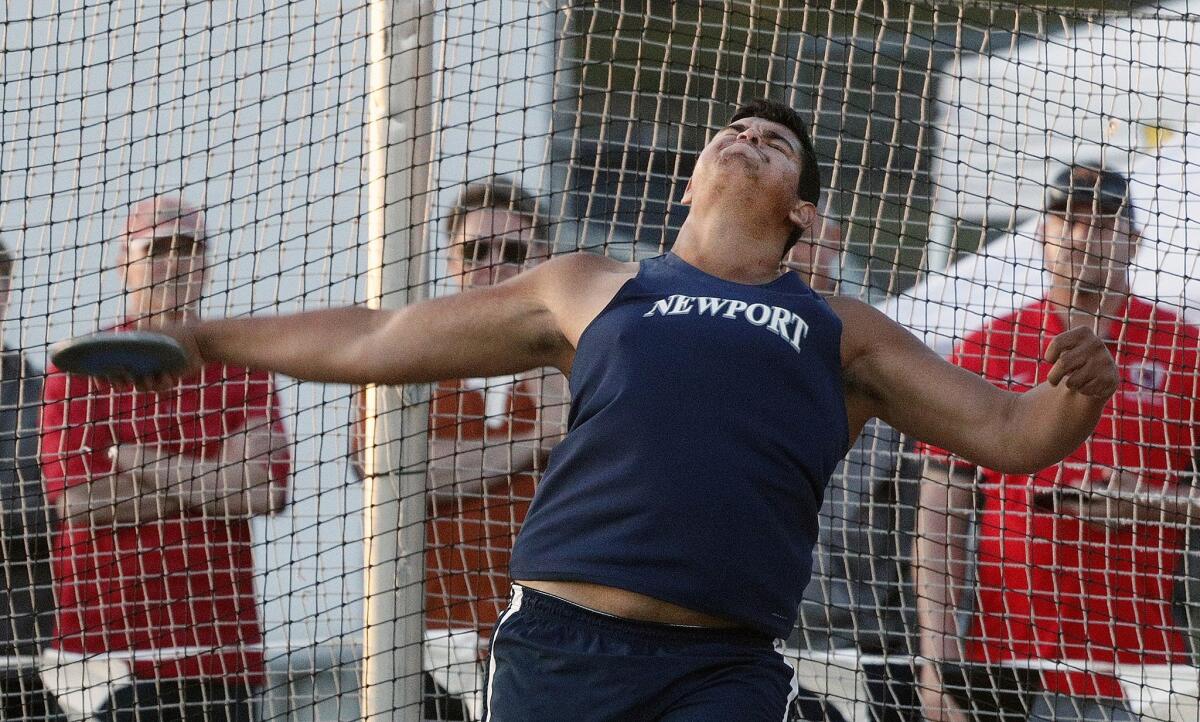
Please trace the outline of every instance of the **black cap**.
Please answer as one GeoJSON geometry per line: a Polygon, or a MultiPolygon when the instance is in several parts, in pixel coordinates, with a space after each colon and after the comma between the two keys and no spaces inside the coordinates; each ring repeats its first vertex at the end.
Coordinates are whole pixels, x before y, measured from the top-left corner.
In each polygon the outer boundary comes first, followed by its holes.
{"type": "Polygon", "coordinates": [[[1112,214],[1122,213],[1132,220],[1132,209],[1129,203],[1129,184],[1127,178],[1119,173],[1087,165],[1076,165],[1062,169],[1047,186],[1045,197],[1045,211],[1063,213],[1070,207],[1079,205],[1112,214]]]}

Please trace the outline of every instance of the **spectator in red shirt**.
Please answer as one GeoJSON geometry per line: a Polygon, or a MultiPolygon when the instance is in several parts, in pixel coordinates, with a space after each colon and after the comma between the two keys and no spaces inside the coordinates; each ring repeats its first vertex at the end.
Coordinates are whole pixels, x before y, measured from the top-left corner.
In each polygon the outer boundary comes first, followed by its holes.
{"type": "MultiPolygon", "coordinates": [[[[60,520],[51,553],[58,604],[55,632],[43,666],[43,678],[69,712],[94,715],[101,720],[170,720],[239,721],[254,719],[253,689],[264,681],[262,638],[254,587],[250,516],[275,513],[286,505],[290,458],[272,378],[268,374],[211,363],[164,393],[117,390],[101,382],[48,369],[41,423],[41,460],[48,502],[55,506],[60,520]]],[[[146,329],[196,316],[206,273],[206,242],[202,214],[174,197],[164,196],[138,202],[130,215],[117,257],[125,290],[126,318],[120,329],[146,329]]]]}
{"type": "Polygon", "coordinates": [[[953,361],[1004,388],[1025,392],[1047,378],[1052,366],[1043,357],[1052,338],[1068,329],[1086,325],[1107,341],[1123,378],[1092,437],[1061,463],[1028,477],[969,467],[932,448],[922,490],[915,567],[923,656],[943,663],[923,668],[921,696],[927,719],[961,721],[969,710],[993,707],[991,690],[949,694],[952,674],[959,682],[985,672],[1004,690],[999,707],[1029,705],[1027,716],[1041,720],[1132,720],[1112,666],[1187,663],[1185,643],[1173,620],[1173,582],[1183,543],[1179,525],[1199,517],[1179,473],[1191,470],[1200,420],[1198,349],[1200,330],[1129,292],[1128,271],[1138,240],[1122,175],[1081,165],[1065,170],[1050,187],[1040,233],[1052,282],[1044,298],[969,335],[955,349],[953,361]],[[965,541],[972,507],[977,510],[977,548],[972,585],[965,541]],[[969,632],[961,643],[955,614],[969,611],[969,632]]]}

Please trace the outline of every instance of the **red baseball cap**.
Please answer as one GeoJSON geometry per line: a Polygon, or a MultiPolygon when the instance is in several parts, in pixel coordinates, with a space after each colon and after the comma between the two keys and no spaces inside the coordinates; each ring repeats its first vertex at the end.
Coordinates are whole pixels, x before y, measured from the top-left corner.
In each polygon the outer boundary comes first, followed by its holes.
{"type": "Polygon", "coordinates": [[[126,224],[125,237],[127,241],[142,238],[164,238],[178,235],[188,237],[196,241],[203,241],[205,236],[204,219],[202,211],[184,202],[179,196],[168,194],[142,200],[135,204],[130,212],[126,224]]]}

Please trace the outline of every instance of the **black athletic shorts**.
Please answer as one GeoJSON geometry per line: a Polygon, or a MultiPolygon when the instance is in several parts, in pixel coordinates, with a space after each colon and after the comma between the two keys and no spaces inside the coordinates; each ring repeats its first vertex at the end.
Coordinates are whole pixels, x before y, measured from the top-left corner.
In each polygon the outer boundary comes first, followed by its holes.
{"type": "Polygon", "coordinates": [[[782,643],[764,634],[746,630],[713,629],[633,621],[600,613],[515,584],[509,608],[497,623],[492,639],[485,689],[486,709],[483,719],[492,722],[537,722],[543,720],[582,722],[660,720],[666,722],[698,722],[738,720],[745,722],[783,722],[798,689],[794,669],[780,652],[782,643]]]}

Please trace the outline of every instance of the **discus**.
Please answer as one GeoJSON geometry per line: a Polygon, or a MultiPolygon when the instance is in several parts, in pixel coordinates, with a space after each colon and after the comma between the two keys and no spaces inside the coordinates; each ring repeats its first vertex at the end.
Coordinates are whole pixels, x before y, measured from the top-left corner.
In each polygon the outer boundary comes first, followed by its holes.
{"type": "Polygon", "coordinates": [[[103,332],[75,338],[59,344],[52,350],[50,358],[55,367],[70,373],[95,377],[138,380],[162,374],[175,375],[188,367],[188,358],[182,346],[173,337],[153,332],[134,331],[130,332],[103,332]]]}

